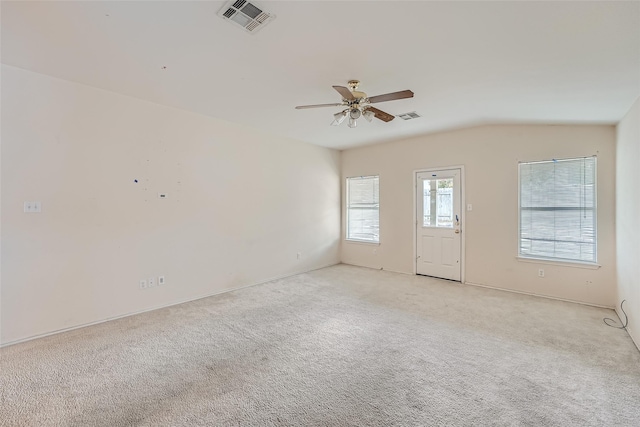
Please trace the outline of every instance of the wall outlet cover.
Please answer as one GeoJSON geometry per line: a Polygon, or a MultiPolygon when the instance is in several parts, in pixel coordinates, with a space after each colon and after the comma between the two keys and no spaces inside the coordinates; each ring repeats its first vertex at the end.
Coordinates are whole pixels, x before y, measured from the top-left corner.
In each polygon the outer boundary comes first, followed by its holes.
{"type": "Polygon", "coordinates": [[[39,201],[25,201],[23,207],[23,211],[26,213],[37,213],[41,212],[41,202],[39,201]]]}

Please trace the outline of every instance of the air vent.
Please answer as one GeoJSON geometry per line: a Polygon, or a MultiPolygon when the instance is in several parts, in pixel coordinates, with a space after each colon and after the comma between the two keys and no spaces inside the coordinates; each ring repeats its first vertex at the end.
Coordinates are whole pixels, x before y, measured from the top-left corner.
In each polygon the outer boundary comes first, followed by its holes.
{"type": "Polygon", "coordinates": [[[236,24],[240,26],[250,33],[254,34],[272,20],[275,19],[275,15],[265,12],[254,3],[249,2],[245,0],[230,0],[218,13],[219,16],[228,21],[236,24]]]}
{"type": "Polygon", "coordinates": [[[418,118],[423,116],[421,116],[414,111],[415,112],[410,112],[398,115],[398,117],[402,118],[404,120],[409,120],[418,118]]]}

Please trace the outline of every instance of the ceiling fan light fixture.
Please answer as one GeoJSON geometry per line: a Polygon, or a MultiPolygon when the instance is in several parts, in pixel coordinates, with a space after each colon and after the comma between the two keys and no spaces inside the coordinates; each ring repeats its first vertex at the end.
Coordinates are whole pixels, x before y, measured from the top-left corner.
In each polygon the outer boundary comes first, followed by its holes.
{"type": "Polygon", "coordinates": [[[347,112],[346,110],[334,114],[334,120],[331,124],[331,125],[336,126],[340,125],[345,119],[347,116],[347,112]]]}
{"type": "Polygon", "coordinates": [[[355,120],[361,117],[361,112],[360,110],[356,108],[352,108],[349,113],[350,118],[355,120]]]}
{"type": "Polygon", "coordinates": [[[342,122],[346,116],[346,111],[342,111],[337,113],[336,114],[335,112],[334,117],[336,121],[341,120],[342,122]]]}
{"type": "Polygon", "coordinates": [[[375,114],[373,111],[367,110],[361,115],[369,122],[373,122],[372,121],[375,116],[375,114]]]}
{"type": "Polygon", "coordinates": [[[353,128],[357,127],[357,120],[352,117],[349,118],[348,127],[353,128]]]}

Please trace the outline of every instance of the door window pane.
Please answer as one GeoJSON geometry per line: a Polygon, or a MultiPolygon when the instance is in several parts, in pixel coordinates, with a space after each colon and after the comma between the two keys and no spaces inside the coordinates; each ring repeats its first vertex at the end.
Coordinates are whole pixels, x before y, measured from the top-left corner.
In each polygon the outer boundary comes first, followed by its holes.
{"type": "Polygon", "coordinates": [[[453,178],[448,178],[444,179],[423,180],[423,226],[428,227],[453,228],[453,178]]]}
{"type": "MultiPolygon", "coordinates": [[[[432,180],[423,180],[423,226],[427,227],[432,226],[431,205],[431,186],[432,180]]],[[[435,223],[435,215],[433,218],[435,223]]]]}

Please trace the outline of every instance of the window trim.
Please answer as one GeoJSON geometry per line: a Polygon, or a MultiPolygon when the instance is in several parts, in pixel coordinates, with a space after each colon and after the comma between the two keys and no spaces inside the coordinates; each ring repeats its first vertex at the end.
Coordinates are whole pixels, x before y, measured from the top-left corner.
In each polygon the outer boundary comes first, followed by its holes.
{"type": "Polygon", "coordinates": [[[517,165],[517,171],[518,201],[517,209],[518,223],[516,245],[516,259],[523,262],[544,263],[573,267],[593,269],[599,269],[601,266],[598,262],[598,176],[597,155],[583,156],[561,158],[555,158],[548,160],[519,161],[517,165]],[[529,256],[521,254],[521,240],[522,228],[521,218],[522,214],[521,203],[521,178],[520,167],[524,164],[547,163],[555,161],[562,161],[586,159],[589,158],[594,158],[594,209],[595,214],[594,223],[594,251],[595,261],[585,261],[562,258],[547,257],[541,256],[529,256]]]}
{"type": "Polygon", "coordinates": [[[537,257],[529,257],[517,255],[516,258],[519,262],[524,262],[531,263],[552,265],[556,265],[579,268],[589,269],[593,269],[593,270],[601,268],[601,265],[597,263],[584,261],[574,261],[562,259],[556,259],[537,257]]]}
{"type": "Polygon", "coordinates": [[[373,174],[371,175],[358,175],[347,177],[345,179],[345,232],[344,239],[346,242],[363,244],[376,245],[380,245],[381,240],[379,223],[380,217],[380,193],[379,189],[380,181],[380,174],[373,174]],[[360,179],[369,178],[378,178],[378,240],[370,240],[353,238],[349,237],[349,209],[350,205],[349,192],[349,179],[360,178],[360,179]]]}

